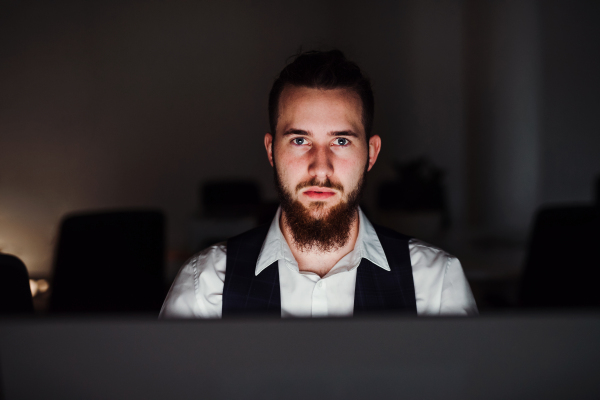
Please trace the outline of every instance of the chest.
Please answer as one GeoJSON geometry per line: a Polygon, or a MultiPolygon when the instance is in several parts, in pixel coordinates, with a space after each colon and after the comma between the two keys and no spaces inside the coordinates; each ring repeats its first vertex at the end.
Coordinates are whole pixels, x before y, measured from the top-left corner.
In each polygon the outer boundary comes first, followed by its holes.
{"type": "Polygon", "coordinates": [[[279,260],[278,265],[280,283],[281,317],[337,317],[352,316],[354,308],[354,296],[357,272],[357,268],[335,268],[322,278],[315,273],[299,271],[287,266],[284,260],[279,260]]]}
{"type": "Polygon", "coordinates": [[[242,315],[307,316],[310,308],[310,316],[330,316],[337,312],[341,316],[388,312],[416,314],[416,302],[411,263],[408,248],[408,237],[401,235],[379,235],[380,240],[390,267],[390,271],[380,268],[363,257],[353,276],[349,275],[336,284],[328,285],[327,278],[311,284],[301,279],[290,278],[277,261],[256,275],[255,271],[257,259],[269,228],[260,227],[229,240],[226,270],[223,292],[223,318],[242,315]]]}

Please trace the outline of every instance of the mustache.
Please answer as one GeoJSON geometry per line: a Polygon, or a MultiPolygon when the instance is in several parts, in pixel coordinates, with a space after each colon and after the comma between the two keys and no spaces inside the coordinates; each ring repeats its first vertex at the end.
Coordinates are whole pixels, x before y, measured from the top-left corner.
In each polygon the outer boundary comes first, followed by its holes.
{"type": "Polygon", "coordinates": [[[299,183],[296,187],[296,192],[304,188],[313,186],[316,187],[321,187],[333,189],[340,191],[342,193],[344,192],[344,188],[342,184],[336,182],[332,182],[328,177],[325,181],[320,181],[315,177],[314,177],[308,181],[303,182],[299,183]]]}

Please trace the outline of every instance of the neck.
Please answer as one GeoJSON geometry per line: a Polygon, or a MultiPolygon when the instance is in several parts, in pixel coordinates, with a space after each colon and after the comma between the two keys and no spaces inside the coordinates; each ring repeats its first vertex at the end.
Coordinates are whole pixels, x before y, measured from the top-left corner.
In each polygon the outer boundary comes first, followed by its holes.
{"type": "MultiPolygon", "coordinates": [[[[279,221],[282,233],[285,239],[288,244],[295,259],[298,264],[300,271],[312,272],[318,275],[322,278],[332,269],[335,264],[354,249],[358,237],[359,225],[359,218],[357,214],[350,228],[350,233],[347,242],[341,247],[325,252],[314,249],[307,249],[299,247],[294,241],[291,229],[287,223],[283,209],[279,221]]],[[[358,214],[358,209],[354,211],[358,214]]]]}

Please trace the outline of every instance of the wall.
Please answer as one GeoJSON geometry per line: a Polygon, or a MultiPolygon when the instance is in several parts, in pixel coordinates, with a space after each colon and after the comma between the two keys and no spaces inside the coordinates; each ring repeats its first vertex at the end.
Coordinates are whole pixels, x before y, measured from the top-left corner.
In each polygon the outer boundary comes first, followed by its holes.
{"type": "Polygon", "coordinates": [[[543,111],[541,123],[544,134],[541,143],[541,166],[542,170],[541,185],[541,196],[544,203],[590,202],[593,197],[593,181],[600,173],[600,73],[600,3],[596,1],[587,1],[565,2],[553,0],[541,3],[542,26],[543,82],[543,111]]]}
{"type": "Polygon", "coordinates": [[[198,186],[203,180],[238,176],[256,179],[262,185],[264,197],[274,199],[272,172],[263,153],[262,137],[267,128],[266,98],[273,78],[302,44],[305,49],[339,46],[371,76],[376,96],[376,130],[385,143],[379,161],[369,178],[367,204],[373,207],[377,184],[394,176],[392,164],[424,155],[445,169],[453,225],[497,235],[525,236],[534,207],[547,202],[589,201],[592,176],[600,172],[598,46],[598,2],[497,1],[493,2],[414,0],[399,2],[322,1],[288,2],[238,0],[219,2],[141,3],[131,1],[109,4],[103,2],[5,3],[0,11],[0,251],[16,254],[24,260],[33,275],[49,275],[59,219],[72,211],[130,207],[157,207],[165,210],[169,223],[169,247],[175,251],[189,247],[188,222],[198,211],[198,186]]]}
{"type": "Polygon", "coordinates": [[[465,27],[467,100],[467,165],[469,188],[469,215],[471,224],[480,236],[492,236],[519,241],[525,240],[529,225],[529,219],[539,202],[539,172],[540,130],[539,125],[541,70],[539,13],[536,1],[531,0],[486,2],[472,1],[466,2],[467,23],[465,27]]]}
{"type": "Polygon", "coordinates": [[[267,130],[266,99],[272,80],[285,63],[287,57],[297,51],[299,44],[318,45],[333,27],[328,24],[328,3],[304,2],[300,5],[238,1],[169,4],[125,2],[106,5],[102,2],[4,5],[2,28],[2,58],[0,64],[0,126],[2,155],[0,159],[0,250],[21,256],[33,275],[47,273],[51,265],[52,251],[60,218],[71,211],[129,207],[159,207],[166,211],[169,223],[169,240],[172,248],[187,248],[188,219],[198,210],[198,186],[205,179],[237,176],[254,178],[265,188],[265,196],[274,197],[271,169],[264,154],[262,137],[267,130]]]}

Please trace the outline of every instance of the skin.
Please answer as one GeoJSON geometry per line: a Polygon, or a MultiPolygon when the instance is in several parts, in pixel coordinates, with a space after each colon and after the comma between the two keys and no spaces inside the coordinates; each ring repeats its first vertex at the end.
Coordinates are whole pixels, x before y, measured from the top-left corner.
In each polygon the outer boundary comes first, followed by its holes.
{"type": "MultiPolygon", "coordinates": [[[[362,119],[362,102],[356,93],[347,89],[338,89],[326,90],[288,85],[282,91],[279,103],[279,113],[274,142],[272,133],[265,133],[264,142],[269,161],[273,167],[274,156],[282,183],[286,189],[318,218],[326,215],[331,208],[346,198],[358,184],[365,167],[368,162],[367,170],[371,170],[377,159],[381,146],[381,138],[375,134],[367,141],[362,119]],[[315,186],[305,187],[297,190],[298,185],[317,177],[318,182],[323,182],[328,178],[333,183],[342,184],[343,191],[315,186]],[[322,202],[322,207],[317,207],[316,202],[322,202]]],[[[301,270],[315,273],[321,277],[325,276],[338,261],[354,249],[358,233],[359,221],[357,217],[351,228],[350,239],[345,246],[330,252],[302,251],[294,245],[290,229],[283,214],[280,221],[282,232],[301,270]]]]}

